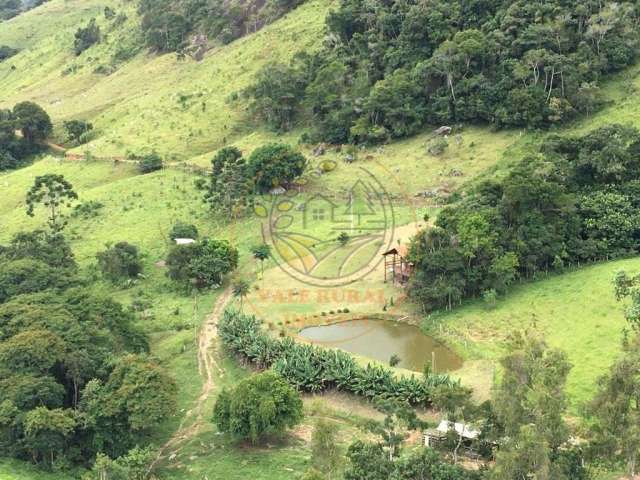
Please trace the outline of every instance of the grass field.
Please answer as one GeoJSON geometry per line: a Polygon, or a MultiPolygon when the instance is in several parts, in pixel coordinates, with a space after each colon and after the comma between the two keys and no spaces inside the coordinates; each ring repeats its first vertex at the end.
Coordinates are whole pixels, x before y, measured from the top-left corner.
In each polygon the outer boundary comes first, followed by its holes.
{"type": "Polygon", "coordinates": [[[0,458],[0,478],[4,480],[73,480],[73,476],[61,473],[52,473],[44,472],[37,468],[16,460],[4,459],[0,458]]]}
{"type": "Polygon", "coordinates": [[[539,281],[517,285],[492,309],[488,309],[482,301],[473,302],[449,313],[437,315],[424,321],[422,326],[455,347],[469,361],[465,368],[471,371],[486,361],[492,368],[485,368],[485,378],[481,381],[490,383],[494,365],[504,350],[504,341],[509,334],[517,329],[532,328],[544,334],[549,344],[565,351],[573,365],[567,384],[573,413],[579,413],[580,406],[592,397],[598,377],[604,374],[620,352],[623,328],[627,326],[623,313],[625,304],[615,301],[612,283],[614,273],[619,270],[634,272],[640,271],[640,259],[635,258],[592,265],[564,274],[551,276],[539,281]]]}

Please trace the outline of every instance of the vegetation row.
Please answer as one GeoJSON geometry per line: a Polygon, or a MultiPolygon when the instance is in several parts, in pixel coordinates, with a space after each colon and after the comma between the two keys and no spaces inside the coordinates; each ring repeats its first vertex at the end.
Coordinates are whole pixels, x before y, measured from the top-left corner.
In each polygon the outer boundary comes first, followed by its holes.
{"type": "Polygon", "coordinates": [[[343,351],[327,349],[312,345],[297,343],[290,338],[273,338],[261,328],[262,322],[254,316],[247,315],[235,310],[227,309],[219,324],[219,334],[226,348],[249,361],[259,368],[272,368],[290,383],[302,391],[311,392],[318,392],[333,388],[358,395],[369,399],[378,398],[401,400],[416,405],[429,405],[432,399],[431,394],[437,386],[458,384],[447,375],[430,373],[427,369],[423,380],[414,376],[397,378],[390,369],[380,366],[368,364],[364,367],[359,366],[351,355],[343,351]]]}

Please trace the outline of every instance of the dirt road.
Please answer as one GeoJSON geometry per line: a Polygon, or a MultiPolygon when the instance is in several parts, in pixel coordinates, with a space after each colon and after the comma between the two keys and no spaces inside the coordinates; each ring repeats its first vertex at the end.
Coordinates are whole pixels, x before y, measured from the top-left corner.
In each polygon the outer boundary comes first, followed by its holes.
{"type": "Polygon", "coordinates": [[[215,350],[217,334],[217,324],[219,319],[232,297],[232,290],[229,286],[217,300],[211,313],[206,319],[199,332],[197,340],[198,346],[197,356],[199,373],[202,378],[202,385],[200,393],[193,406],[186,414],[179,427],[169,440],[163,445],[151,469],[160,461],[167,458],[171,461],[177,456],[184,445],[190,440],[196,437],[206,422],[206,418],[211,414],[207,403],[214,391],[215,385],[215,379],[224,376],[224,371],[215,360],[215,350]]]}

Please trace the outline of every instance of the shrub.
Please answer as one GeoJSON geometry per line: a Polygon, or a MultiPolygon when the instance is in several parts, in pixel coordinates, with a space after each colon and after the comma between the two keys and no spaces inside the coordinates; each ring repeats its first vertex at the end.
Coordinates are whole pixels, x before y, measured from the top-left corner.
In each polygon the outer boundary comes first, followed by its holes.
{"type": "Polygon", "coordinates": [[[307,162],[304,156],[288,145],[271,143],[260,147],[253,151],[248,160],[248,174],[254,180],[256,188],[263,193],[268,191],[275,187],[286,185],[303,173],[306,167],[307,162]]]}
{"type": "Polygon", "coordinates": [[[338,164],[334,161],[330,160],[325,160],[320,163],[320,168],[323,173],[328,173],[336,169],[337,165],[338,164]]]}
{"type": "Polygon", "coordinates": [[[165,262],[168,268],[167,275],[173,280],[181,283],[186,286],[193,285],[199,288],[214,287],[221,285],[224,276],[237,268],[238,258],[238,251],[225,240],[205,239],[199,242],[187,245],[177,245],[172,248],[165,262]]]}
{"type": "Polygon", "coordinates": [[[100,210],[105,206],[101,202],[95,201],[89,201],[81,203],[75,206],[72,211],[71,216],[76,217],[81,217],[86,219],[98,216],[100,210]]]}
{"type": "Polygon", "coordinates": [[[4,45],[3,45],[1,46],[0,47],[0,62],[1,62],[15,55],[19,52],[18,50],[8,46],[4,45]]]}
{"type": "Polygon", "coordinates": [[[438,137],[430,142],[427,148],[428,154],[435,156],[439,156],[443,154],[449,145],[447,140],[443,137],[438,137]]]}
{"type": "Polygon", "coordinates": [[[298,424],[303,419],[303,405],[300,396],[283,378],[272,372],[264,372],[242,380],[233,390],[223,390],[219,396],[214,408],[213,419],[220,431],[228,433],[238,439],[249,439],[255,443],[259,439],[267,435],[281,435],[285,430],[298,424]]]}
{"type": "Polygon", "coordinates": [[[396,354],[392,354],[389,360],[389,366],[394,367],[396,367],[401,361],[400,357],[396,354]]]}
{"type": "Polygon", "coordinates": [[[80,120],[72,120],[70,121],[65,121],[63,125],[69,139],[79,144],[86,143],[81,141],[82,138],[88,139],[89,138],[85,135],[93,129],[93,125],[88,122],[80,120]]]}
{"type": "MultiPolygon", "coordinates": [[[[329,478],[333,478],[342,461],[342,453],[339,446],[338,439],[338,423],[320,418],[315,424],[311,440],[311,459],[313,466],[319,470],[329,474],[329,478]]],[[[312,477],[302,477],[305,478],[314,478],[312,477]]],[[[321,476],[318,478],[325,478],[321,476]]]]}
{"type": "Polygon", "coordinates": [[[136,312],[143,312],[153,306],[153,302],[151,296],[147,293],[143,291],[138,291],[135,295],[131,303],[131,309],[136,312]]]}
{"type": "Polygon", "coordinates": [[[137,277],[142,271],[142,265],[137,247],[126,242],[119,242],[111,248],[97,254],[98,264],[102,273],[106,278],[115,283],[124,279],[129,279],[137,277]]]}
{"type": "Polygon", "coordinates": [[[179,238],[196,239],[198,236],[198,231],[196,226],[192,224],[188,224],[181,221],[177,221],[174,225],[171,230],[170,234],[170,238],[173,240],[179,238]]]}
{"type": "Polygon", "coordinates": [[[22,162],[15,158],[10,152],[6,151],[0,150],[0,171],[14,169],[21,165],[22,162]]]}
{"type": "Polygon", "coordinates": [[[498,296],[497,291],[494,289],[489,289],[484,291],[483,290],[482,297],[483,301],[487,309],[491,309],[495,308],[497,302],[498,296]]]}
{"type": "Polygon", "coordinates": [[[139,171],[143,174],[145,174],[162,169],[163,165],[163,161],[159,155],[155,153],[152,153],[139,157],[138,165],[139,171]]]}
{"type": "Polygon", "coordinates": [[[111,8],[112,7],[106,6],[105,5],[103,12],[104,13],[104,17],[108,20],[112,20],[116,15],[116,11],[111,8]]]}
{"type": "Polygon", "coordinates": [[[74,51],[77,57],[78,56],[93,45],[100,41],[100,28],[96,23],[95,19],[91,19],[87,26],[79,28],[75,34],[74,47],[74,51]]]}

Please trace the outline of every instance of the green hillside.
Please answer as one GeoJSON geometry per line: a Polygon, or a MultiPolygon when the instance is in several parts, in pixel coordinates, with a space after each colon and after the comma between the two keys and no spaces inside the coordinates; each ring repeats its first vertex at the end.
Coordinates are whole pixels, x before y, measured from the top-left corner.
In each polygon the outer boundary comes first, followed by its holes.
{"type": "Polygon", "coordinates": [[[299,50],[314,46],[322,37],[323,21],[330,4],[325,1],[309,2],[280,21],[264,30],[225,47],[213,48],[202,62],[178,61],[175,54],[155,56],[142,52],[107,76],[93,73],[98,66],[110,64],[122,41],[134,34],[136,18],[134,5],[130,2],[78,1],[67,2],[55,0],[37,9],[26,13],[4,24],[0,33],[0,43],[27,49],[0,66],[0,86],[3,92],[1,102],[4,107],[21,99],[31,98],[42,104],[57,121],[73,118],[91,119],[99,133],[99,139],[85,147],[102,155],[123,155],[127,151],[137,152],[154,149],[172,159],[182,160],[217,149],[224,144],[224,139],[230,142],[243,138],[255,129],[244,121],[242,108],[226,104],[228,96],[248,85],[254,73],[269,60],[286,59],[299,50]],[[129,18],[125,24],[108,33],[107,41],[76,58],[72,50],[73,34],[79,26],[96,16],[102,24],[101,11],[107,3],[118,11],[124,11],[129,18]]]}
{"type": "MultiPolygon", "coordinates": [[[[0,245],[17,232],[43,226],[43,216],[29,217],[25,214],[25,194],[37,175],[60,173],[73,184],[82,202],[95,201],[104,205],[94,218],[72,217],[66,232],[81,268],[95,274],[95,254],[109,245],[123,240],[141,247],[145,278],[130,288],[120,288],[97,280],[95,291],[110,294],[127,305],[141,299],[149,304],[139,323],[152,339],[152,353],[176,377],[179,389],[178,414],[167,421],[151,440],[156,446],[166,445],[159,465],[166,478],[194,480],[203,478],[256,479],[297,478],[309,465],[309,435],[316,418],[329,418],[339,424],[339,443],[345,449],[354,438],[366,438],[359,426],[374,414],[369,404],[350,397],[305,398],[305,421],[284,444],[241,450],[222,438],[209,421],[215,395],[224,387],[232,386],[251,372],[226,357],[214,342],[212,350],[214,387],[199,404],[204,381],[199,372],[197,333],[221,297],[221,290],[189,296],[172,287],[162,264],[169,246],[168,230],[179,219],[196,224],[202,236],[228,239],[240,250],[239,276],[258,281],[258,269],[249,249],[261,241],[261,220],[252,215],[231,223],[212,214],[195,185],[196,176],[181,167],[183,163],[209,167],[214,152],[224,145],[237,145],[245,154],[272,140],[296,145],[304,128],[279,135],[254,122],[237,93],[250,84],[257,71],[270,60],[288,61],[297,51],[321,49],[326,14],[338,4],[328,0],[310,0],[272,24],[231,44],[214,46],[200,63],[171,54],[156,55],[138,47],[135,3],[122,0],[54,0],[0,24],[0,44],[21,49],[19,54],[0,64],[0,108],[9,108],[22,100],[32,100],[43,106],[53,119],[55,142],[65,144],[62,121],[73,119],[91,120],[95,127],[94,140],[71,151],[101,157],[158,152],[170,166],[144,176],[130,163],[100,160],[74,161],[44,154],[28,167],[0,174],[0,245]],[[76,57],[72,50],[74,32],[95,17],[107,34],[101,43],[76,57]],[[103,15],[105,5],[128,18],[113,28],[103,15]],[[175,445],[170,441],[185,432],[186,442],[175,445]]],[[[640,271],[640,261],[634,258],[593,265],[533,282],[515,285],[490,311],[480,302],[472,302],[454,311],[425,319],[422,326],[457,349],[468,362],[459,375],[483,397],[490,391],[505,337],[514,329],[533,325],[545,334],[551,345],[566,350],[574,367],[567,383],[574,416],[594,392],[595,382],[619,354],[624,307],[613,298],[612,274],[619,269],[640,271]]],[[[343,195],[359,168],[365,168],[378,178],[394,199],[397,226],[423,221],[424,212],[436,213],[440,202],[418,194],[439,189],[452,192],[477,179],[501,174],[515,160],[538,146],[548,133],[528,130],[496,130],[483,126],[464,126],[460,143],[450,140],[448,149],[438,157],[426,152],[435,124],[414,136],[382,146],[354,150],[355,163],[345,163],[346,149],[327,148],[325,155],[315,158],[310,145],[300,147],[314,165],[324,160],[336,161],[336,169],[312,180],[307,191],[343,195]]],[[[551,133],[583,133],[613,121],[640,126],[640,108],[635,95],[640,89],[640,67],[635,66],[609,79],[603,86],[604,108],[551,133]]],[[[292,290],[301,286],[268,263],[264,277],[250,297],[274,324],[280,315],[316,313],[317,306],[260,304],[258,287],[272,281],[292,290]]],[[[0,461],[0,480],[68,480],[64,474],[43,474],[16,461],[0,461]]],[[[366,279],[359,286],[384,289],[385,299],[403,295],[398,288],[381,284],[379,268],[374,280],[366,279]]],[[[422,316],[415,305],[404,305],[395,312],[421,322],[422,316]]],[[[368,314],[377,304],[359,312],[368,314]]]]}
{"type": "Polygon", "coordinates": [[[509,333],[527,327],[543,333],[550,344],[567,352],[573,366],[567,385],[575,413],[593,396],[598,378],[605,373],[621,351],[622,331],[627,325],[623,313],[624,305],[615,300],[612,281],[615,273],[620,270],[636,272],[640,269],[640,259],[634,258],[598,264],[530,283],[516,286],[493,308],[489,308],[481,301],[475,302],[449,313],[426,319],[422,325],[450,344],[472,361],[464,367],[470,372],[483,370],[483,366],[491,365],[483,379],[476,379],[480,388],[485,381],[488,387],[493,380],[492,373],[497,372],[495,361],[504,354],[504,342],[509,333]]]}

